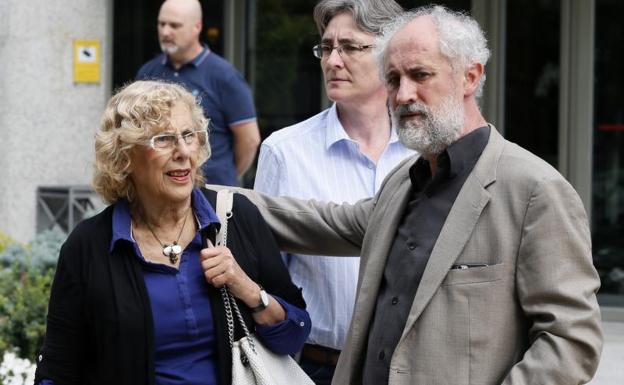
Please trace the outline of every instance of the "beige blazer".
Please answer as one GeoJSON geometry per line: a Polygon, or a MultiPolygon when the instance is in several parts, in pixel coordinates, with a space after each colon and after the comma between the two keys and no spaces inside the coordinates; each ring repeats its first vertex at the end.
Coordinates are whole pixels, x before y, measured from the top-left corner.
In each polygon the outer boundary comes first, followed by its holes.
{"type": "MultiPolygon", "coordinates": [[[[516,384],[569,385],[585,383],[591,379],[598,365],[602,343],[599,308],[596,301],[599,279],[592,263],[590,234],[585,211],[577,193],[556,170],[539,158],[505,139],[492,127],[488,144],[453,205],[429,259],[400,339],[391,360],[389,384],[456,385],[516,384]],[[450,269],[452,264],[489,264],[463,270],[450,269]]],[[[361,384],[369,328],[388,253],[408,200],[411,186],[407,171],[415,161],[415,156],[400,164],[387,178],[376,196],[352,205],[323,204],[319,202],[267,197],[250,191],[242,192],[257,204],[285,250],[304,254],[361,255],[358,291],[352,324],[333,381],[334,385],[361,384]]]]}

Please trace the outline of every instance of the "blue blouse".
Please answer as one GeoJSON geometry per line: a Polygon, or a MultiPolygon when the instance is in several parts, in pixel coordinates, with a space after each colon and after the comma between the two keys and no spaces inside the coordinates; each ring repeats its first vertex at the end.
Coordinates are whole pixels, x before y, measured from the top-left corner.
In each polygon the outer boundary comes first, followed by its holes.
{"type": "MultiPolygon", "coordinates": [[[[133,245],[136,257],[140,260],[152,310],[154,329],[154,359],[156,384],[161,385],[185,384],[190,385],[208,385],[217,384],[217,362],[215,333],[208,293],[208,286],[201,268],[199,256],[201,245],[200,231],[214,223],[219,223],[215,211],[198,188],[193,190],[192,203],[199,229],[194,239],[186,248],[181,256],[179,270],[173,267],[149,262],[143,257],[137,244],[132,235],[132,224],[128,203],[122,200],[115,205],[113,215],[113,237],[110,244],[111,252],[120,242],[129,242],[133,245]]],[[[311,327],[308,313],[304,310],[289,304],[279,297],[272,296],[282,305],[286,313],[286,320],[269,326],[257,325],[256,332],[268,348],[279,354],[294,354],[301,343],[308,335],[311,327]]],[[[39,385],[53,385],[53,381],[43,380],[39,385]]]]}

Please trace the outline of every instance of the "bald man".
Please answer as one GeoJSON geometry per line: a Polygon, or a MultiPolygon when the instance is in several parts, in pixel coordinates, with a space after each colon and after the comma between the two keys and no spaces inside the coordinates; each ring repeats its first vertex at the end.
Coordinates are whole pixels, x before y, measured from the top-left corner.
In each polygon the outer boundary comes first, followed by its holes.
{"type": "Polygon", "coordinates": [[[199,99],[206,116],[211,119],[209,127],[212,157],[202,166],[207,182],[218,184],[237,186],[239,178],[244,174],[253,162],[260,140],[254,105],[250,89],[243,77],[230,63],[210,50],[207,45],[201,43],[199,37],[202,30],[202,9],[198,0],[166,0],[161,7],[158,18],[158,36],[162,54],[142,66],[137,75],[137,79],[165,80],[183,85],[199,99]]]}

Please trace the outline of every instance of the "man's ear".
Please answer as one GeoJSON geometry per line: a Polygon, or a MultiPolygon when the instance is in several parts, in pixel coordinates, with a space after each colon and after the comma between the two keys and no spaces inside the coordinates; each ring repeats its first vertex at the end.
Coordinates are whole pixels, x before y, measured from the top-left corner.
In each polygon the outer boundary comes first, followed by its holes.
{"type": "Polygon", "coordinates": [[[473,63],[465,70],[464,75],[464,96],[469,96],[475,93],[484,74],[484,68],[483,64],[479,63],[473,63]]]}
{"type": "Polygon", "coordinates": [[[202,20],[198,20],[195,25],[194,28],[197,32],[198,37],[201,33],[203,26],[203,22],[202,20]]]}

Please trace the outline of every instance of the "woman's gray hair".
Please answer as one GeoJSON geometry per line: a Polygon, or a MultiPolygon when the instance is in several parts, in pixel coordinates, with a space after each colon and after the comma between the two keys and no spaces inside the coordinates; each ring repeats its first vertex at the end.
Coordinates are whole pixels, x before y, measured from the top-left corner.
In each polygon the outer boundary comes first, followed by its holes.
{"type": "Polygon", "coordinates": [[[322,0],[315,6],[313,16],[321,37],[333,17],[343,13],[347,13],[351,14],[358,29],[376,36],[381,34],[384,26],[386,25],[403,12],[402,7],[393,0],[322,0]]]}
{"type": "MultiPolygon", "coordinates": [[[[420,7],[405,13],[398,17],[384,28],[381,35],[376,40],[374,53],[380,68],[382,79],[385,79],[384,68],[385,53],[389,42],[396,33],[414,19],[423,16],[430,16],[438,32],[439,45],[441,54],[449,60],[454,71],[463,71],[476,62],[485,65],[490,57],[490,53],[484,33],[477,21],[468,15],[460,12],[456,12],[439,5],[420,7]]],[[[484,72],[475,94],[477,98],[481,97],[486,76],[484,72]]]]}

